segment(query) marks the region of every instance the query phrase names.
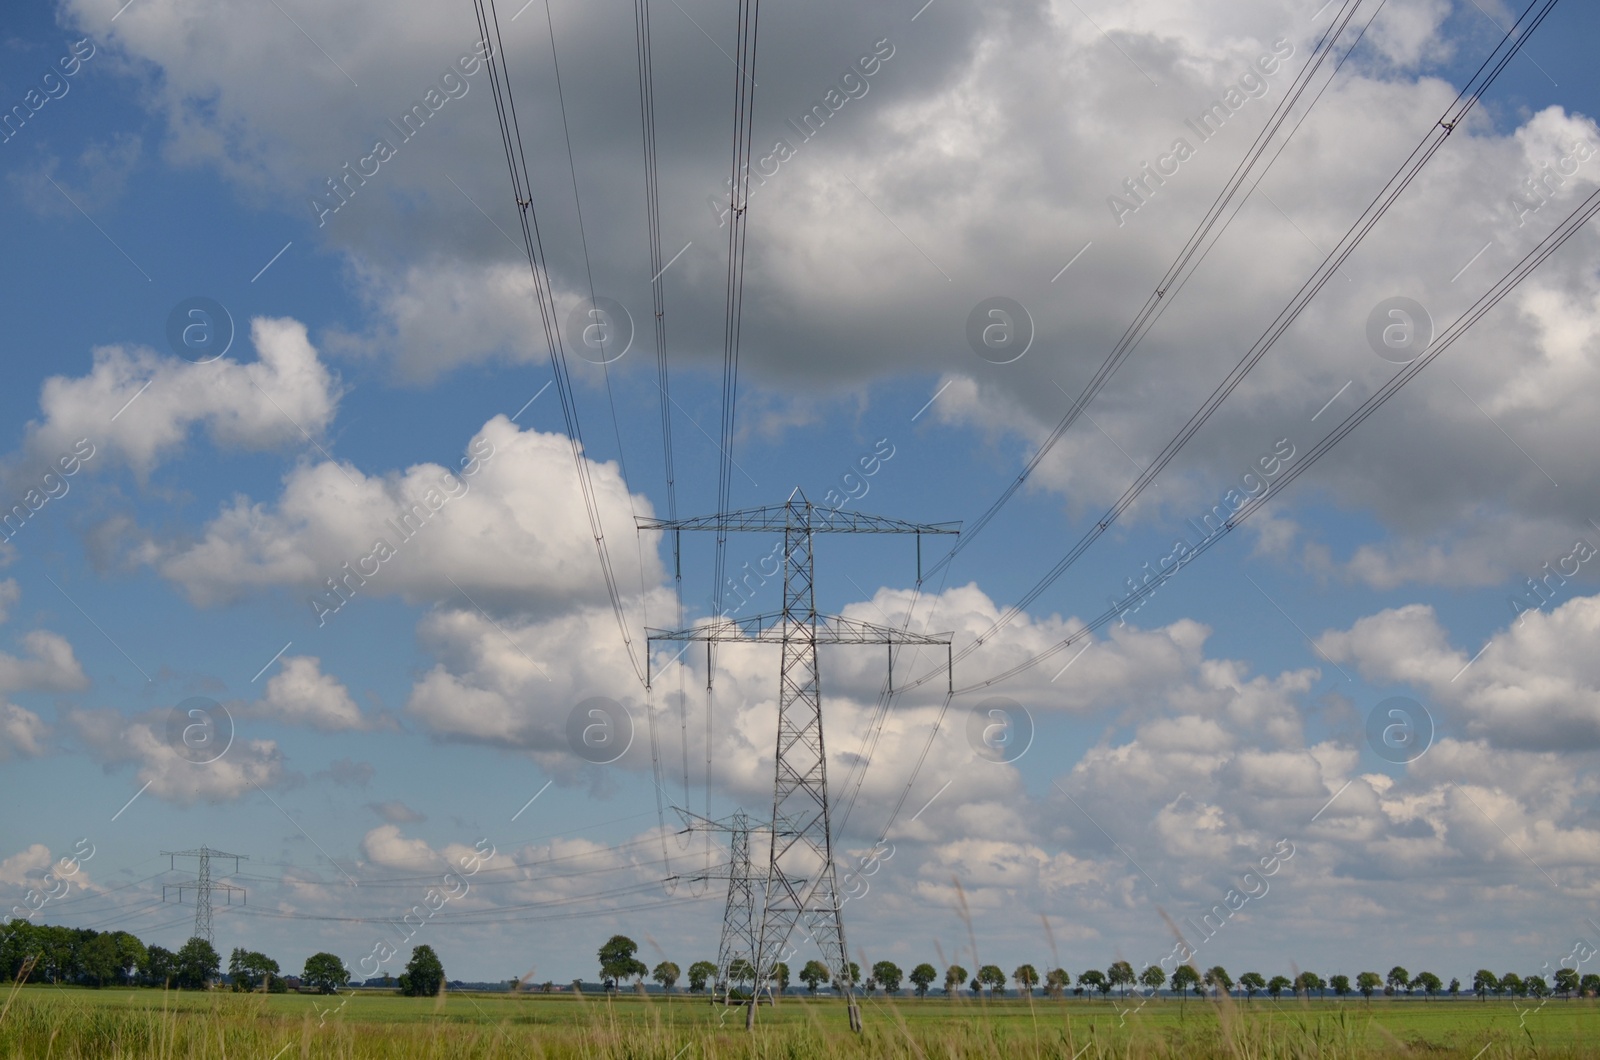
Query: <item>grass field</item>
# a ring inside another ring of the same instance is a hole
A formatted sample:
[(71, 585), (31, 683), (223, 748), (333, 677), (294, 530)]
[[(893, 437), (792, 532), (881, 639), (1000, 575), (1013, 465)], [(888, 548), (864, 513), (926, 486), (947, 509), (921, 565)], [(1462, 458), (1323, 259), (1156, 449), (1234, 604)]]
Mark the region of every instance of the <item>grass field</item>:
[(851, 1035), (839, 1000), (787, 997), (775, 1008), (761, 1007), (755, 1035), (743, 1031), (744, 1010), (719, 1008), (697, 998), (456, 994), (433, 1000), (360, 993), (332, 997), (183, 993), (125, 989), (98, 990), (30, 985), (8, 993), (0, 1028), (0, 1058), (288, 1058), (487, 1057), (598, 1057), (634, 1060), (696, 1060), (700, 1058), (921, 1057), (1238, 1058), (1252, 1060), (1418, 1056), (1471, 1060), (1511, 1057), (1600, 1057), (1600, 1002), (1554, 999), (1523, 1017), (1526, 1001), (1276, 1002), (1260, 999), (1248, 1004), (1158, 1001), (1120, 1017), (1119, 1004), (1079, 999), (956, 1000), (863, 998), (864, 1034)]

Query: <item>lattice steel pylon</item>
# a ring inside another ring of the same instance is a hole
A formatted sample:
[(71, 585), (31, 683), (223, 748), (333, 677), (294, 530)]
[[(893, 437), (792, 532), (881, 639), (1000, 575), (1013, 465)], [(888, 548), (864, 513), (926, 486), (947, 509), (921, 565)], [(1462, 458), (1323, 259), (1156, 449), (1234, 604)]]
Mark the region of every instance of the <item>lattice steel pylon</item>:
[[(195, 885), (176, 885), (178, 900), (181, 904), (183, 889), (188, 886), (195, 891), (195, 920), (194, 937), (204, 938), (208, 942), (214, 942), (212, 922), (212, 891), (222, 891), (231, 906), (233, 893), (246, 894), (245, 889), (224, 883), (213, 883), (210, 874), (210, 861), (212, 857), (235, 859), (235, 873), (241, 860), (248, 860), (248, 856), (233, 854), (203, 846), (197, 850), (183, 851), (160, 851), (174, 860), (170, 863), (175, 869), (175, 856), (195, 857), (199, 860)], [(163, 901), (166, 900), (167, 885), (163, 887)]]
[(731, 1000), (732, 968), (743, 959), (754, 971), (757, 961), (757, 922), (755, 912), (755, 894), (758, 878), (753, 876), (750, 851), (751, 819), (742, 809), (723, 820), (714, 820), (676, 808), (691, 828), (712, 832), (726, 832), (729, 836), (730, 858), (727, 868), (692, 874), (691, 879), (706, 880), (726, 878), (728, 883), (724, 917), (718, 948), (716, 979), (713, 985), (712, 1000), (727, 1003)]
[[(843, 617), (818, 615), (815, 602), (813, 536), (819, 533), (883, 533), (916, 535), (920, 581), (920, 536), (958, 533), (958, 523), (920, 524), (854, 512), (817, 509), (796, 489), (785, 504), (688, 519), (638, 521), (641, 529), (770, 532), (784, 533), (783, 611), (733, 620), (715, 616), (711, 624), (678, 631), (647, 629), (647, 640), (779, 643), (781, 655), (773, 804), (767, 872), (754, 965), (758, 990), (767, 980), (797, 925), (818, 943), (834, 980), (843, 985), (852, 1030), (862, 1027), (851, 977), (834, 860), (817, 653), (817, 644), (889, 644), (913, 644), (950, 645), (950, 634), (916, 634)], [(747, 1012), (747, 1027), (754, 1027), (756, 999), (754, 991)]]

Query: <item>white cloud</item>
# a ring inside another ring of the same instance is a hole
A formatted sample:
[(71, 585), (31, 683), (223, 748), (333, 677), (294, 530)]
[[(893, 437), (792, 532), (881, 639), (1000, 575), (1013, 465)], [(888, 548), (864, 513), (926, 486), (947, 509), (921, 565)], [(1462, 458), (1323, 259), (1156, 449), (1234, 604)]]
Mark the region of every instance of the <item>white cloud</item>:
[(370, 725), (343, 684), (331, 675), (322, 672), (319, 658), (312, 656), (287, 656), (282, 659), (282, 669), (267, 682), (265, 695), (256, 708), (269, 719), (294, 724), (305, 724), (324, 731), (365, 730)]
[(168, 714), (160, 711), (134, 720), (112, 710), (69, 710), (63, 717), (92, 757), (109, 768), (131, 763), (136, 767), (135, 788), (149, 782), (148, 793), (177, 805), (189, 805), (202, 800), (213, 802), (240, 799), (255, 790), (280, 786), (285, 780), (284, 756), (274, 741), (234, 737), (220, 758), (200, 764), (181, 756), (168, 741)]
[(203, 425), (217, 445), (254, 449), (307, 445), (306, 431), (315, 439), (331, 424), (340, 396), (338, 381), (320, 361), (301, 324), (289, 319), (256, 318), (250, 322), (250, 339), (260, 359), (247, 365), (237, 360), (237, 349), (219, 360), (198, 364), (142, 347), (97, 346), (91, 371), (82, 377), (52, 376), (44, 382), (40, 398), (42, 420), (28, 424), (27, 458), (11, 472), (22, 483), (39, 462), (54, 463), (64, 455), (76, 453), (91, 470), (111, 461), (122, 461), (144, 476), (164, 457), (182, 446), (194, 425)]
[(82, 669), (69, 642), (58, 634), (43, 630), (35, 630), (22, 637), (26, 658), (0, 652), (0, 695), (18, 691), (80, 691), (89, 687), (89, 681)]
[[(411, 602), (460, 598), (462, 589), (479, 605), (499, 611), (550, 611), (607, 599), (567, 441), (560, 435), (520, 430), (503, 416), (495, 416), (474, 436), (456, 468), (424, 463), (381, 476), (326, 462), (301, 466), (287, 474), (281, 496), (270, 505), (239, 497), (207, 525), (199, 541), (166, 545), (156, 566), (200, 605), (219, 602), (254, 589), (279, 586), (321, 595), (321, 609), (307, 604), (307, 617), (334, 622), (322, 610), (339, 605), (326, 580), (339, 579), (348, 597), (397, 595)], [(614, 463), (591, 463), (590, 469), (603, 524), (624, 540), (635, 516), (651, 512), (647, 500), (629, 495)], [(612, 547), (611, 554), (623, 590), (641, 582), (636, 549)], [(658, 585), (661, 575), (653, 533), (643, 534), (644, 583)]]
[(9, 758), (15, 753), (27, 757), (39, 757), (43, 752), (42, 742), (50, 730), (39, 716), (31, 711), (11, 703), (0, 701), (0, 761)]
[[(745, 280), (747, 329), (760, 338), (742, 355), (741, 380), (792, 391), (794, 383), (854, 390), (862, 380), (934, 371), (963, 381), (941, 399), (938, 415), (998, 434), (1038, 441), (1135, 313), (1172, 253), (1172, 228), (1200, 214), (1282, 96), (1322, 29), (1289, 0), (1226, 5), (1179, 0), (1109, 7), (1090, 20), (1073, 5), (995, 5), (894, 33), (895, 54), (871, 80), (870, 91), (804, 141), (782, 120), (802, 113), (825, 89), (832, 69), (798, 59), (800, 46), (784, 31), (763, 39), (774, 69), (757, 141), (797, 140), (794, 155), (751, 196), (762, 224)], [(1484, 584), (1534, 555), (1543, 524), (1571, 524), (1581, 514), (1569, 498), (1600, 488), (1585, 451), (1586, 428), (1600, 414), (1600, 379), (1594, 374), (1600, 304), (1586, 282), (1599, 249), (1582, 239), (1542, 271), (1410, 390), (1406, 417), (1376, 416), (1342, 444), (1316, 479), (1342, 502), (1372, 510), (1399, 539), (1360, 551), (1347, 573), (1377, 583)], [(1450, 57), (1444, 0), (1386, 8), (1168, 315), (1093, 407), (1096, 422), (1068, 433), (1034, 475), (1032, 487), (1099, 507), (1118, 494), (1270, 319), (1457, 90), (1423, 71)], [(1578, 140), (1600, 143), (1593, 121), (1555, 106), (1528, 116), (1508, 134), (1476, 119), (1458, 130), (1285, 341), (1298, 343), (1292, 364), (1268, 360), (1128, 518), (1177, 522), (1220, 495), (1220, 488), (1281, 436), (1306, 450), (1329, 419), (1308, 431), (1306, 420), (1346, 383), (1345, 407), (1372, 392), (1394, 368), (1365, 349), (1369, 310), (1401, 291), (1422, 301), (1441, 328), (1600, 178), (1600, 162), (1561, 163)], [(106, 0), (74, 0), (67, 12), (146, 79), (150, 104), (168, 120), (168, 154), (205, 164), (297, 211), (473, 42), (471, 21), (431, 8), (398, 20), (369, 2), (320, 13), (307, 27), (338, 64), (310, 52), (279, 14), (241, 1), (194, 12), (178, 0), (155, 0), (115, 22)], [(471, 179), (452, 163), (500, 156), (481, 75), (401, 147), (322, 231), (346, 256), (369, 318), (330, 333), (339, 348), (391, 358), (403, 375), (419, 381), (461, 365), (541, 357), (519, 252), (497, 178)], [(633, 169), (595, 163), (636, 151), (636, 100), (619, 84), (587, 83), (568, 116), (589, 224), (581, 267), (576, 257), (553, 262), (555, 289), (643, 289), (639, 192)], [(663, 145), (663, 201), (691, 205), (666, 216), (672, 246), (693, 244), (672, 270), (673, 335), (677, 357), (709, 358), (717, 348), (724, 270), (717, 249), (722, 235), (704, 197), (721, 187), (721, 135), (687, 117)], [(983, 365), (964, 347), (965, 314), (982, 296), (1012, 294), (1030, 308), (1038, 329), (1033, 351), (1013, 366)], [(617, 34), (632, 31), (619, 12), (592, 7), (566, 12), (560, 34), (570, 69), (605, 69)], [(829, 8), (805, 36), (805, 54), (855, 56), (885, 31), (878, 15), (845, 5)], [(1294, 52), (1216, 133), (1202, 139), (1185, 122), (1276, 50)], [(1107, 201), (1184, 136), (1195, 152), (1119, 224)], [(663, 39), (661, 68), (696, 70), (719, 59), (695, 33)], [(546, 91), (524, 110), (525, 137), (557, 136), (561, 115)], [(1552, 496), (1537, 473), (1460, 392), (1475, 399), (1564, 486)], [(1529, 215), (1511, 202), (1532, 180), (1548, 181)], [(401, 226), (429, 249), (425, 262), (394, 245)], [(272, 54), (301, 55), (305, 65), (287, 82)], [(929, 284), (950, 286), (937, 311), (927, 309)], [(1439, 226), (1434, 203), (1450, 202), (1457, 221)], [(1064, 262), (1092, 242), (1086, 256), (1053, 282)], [(1510, 531), (1493, 537), (1474, 533), (1490, 521)], [(615, 369), (649, 371), (640, 356)]]
[(443, 856), (435, 853), (425, 840), (404, 837), (397, 824), (386, 824), (377, 827), (366, 833), (361, 842), (361, 853), (366, 860), (378, 865), (391, 868), (404, 868), (416, 871), (426, 871), (431, 863), (439, 863)]
[(22, 850), (0, 861), (0, 882), (17, 887), (27, 886), (31, 882), (29, 878), (49, 869), (54, 860), (48, 847), (39, 843), (35, 843)]
[(1473, 662), (1474, 651), (1453, 649), (1431, 607), (1416, 604), (1360, 619), (1349, 630), (1324, 633), (1318, 646), (1338, 661), (1354, 661), (1368, 681), (1410, 684), (1465, 721), (1465, 733), (1500, 747), (1539, 750), (1600, 750), (1600, 662), (1590, 648), (1600, 628), (1600, 597), (1580, 595), (1548, 611), (1526, 610), (1518, 622), (1495, 634)]

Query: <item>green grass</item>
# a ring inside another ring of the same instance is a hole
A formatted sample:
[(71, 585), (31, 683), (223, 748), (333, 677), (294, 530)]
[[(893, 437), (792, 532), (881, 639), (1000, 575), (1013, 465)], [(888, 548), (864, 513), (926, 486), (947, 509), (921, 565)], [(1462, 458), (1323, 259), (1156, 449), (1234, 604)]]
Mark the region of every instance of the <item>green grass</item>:
[(717, 1007), (695, 997), (453, 994), (434, 1000), (361, 992), (333, 997), (81, 989), (31, 985), (3, 989), (9, 1005), (0, 1021), (0, 1058), (218, 1058), (371, 1060), (390, 1057), (604, 1057), (619, 1060), (799, 1060), (828, 1057), (1002, 1058), (1041, 1057), (1278, 1060), (1282, 1058), (1366, 1058), (1409, 1055), (1465, 1060), (1499, 1060), (1506, 1057), (1600, 1057), (1600, 1003), (1554, 999), (1524, 1018), (1509, 1001), (1301, 1002), (1257, 1000), (1248, 1004), (1154, 1001), (1122, 1017), (1117, 1003), (1079, 999), (960, 1000), (863, 997), (864, 1035), (849, 1033), (842, 1001), (786, 996), (777, 1007), (761, 1007), (755, 1035), (745, 1034), (743, 1009)]

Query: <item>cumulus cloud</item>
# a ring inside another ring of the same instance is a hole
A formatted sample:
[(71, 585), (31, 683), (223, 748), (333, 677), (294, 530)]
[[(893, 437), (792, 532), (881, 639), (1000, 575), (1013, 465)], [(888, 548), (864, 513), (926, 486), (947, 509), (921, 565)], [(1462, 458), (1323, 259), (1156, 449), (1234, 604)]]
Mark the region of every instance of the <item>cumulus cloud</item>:
[(22, 657), (0, 652), (0, 695), (18, 691), (81, 691), (89, 686), (89, 680), (83, 671), (69, 642), (58, 634), (43, 630), (35, 630), (23, 636), (22, 641), (27, 656)]
[(386, 824), (377, 827), (366, 833), (361, 842), (360, 847), (363, 858), (376, 865), (393, 868), (407, 868), (419, 871), (424, 870), (429, 862), (438, 862), (440, 858), (424, 840), (404, 837), (398, 824)]
[[(858, 388), (862, 380), (935, 372), (958, 379), (935, 413), (1002, 438), (1042, 439), (1133, 316), (1173, 251), (1172, 237), (1211, 202), (1322, 31), (1288, 0), (1215, 5), (1168, 0), (1086, 13), (1069, 5), (1000, 4), (918, 20), (914, 35), (876, 10), (833, 4), (803, 29), (771, 14), (763, 38), (763, 98), (754, 139), (763, 155), (783, 136), (794, 155), (758, 179), (750, 207), (762, 225), (748, 260), (741, 379), (770, 390)], [(1373, 511), (1397, 540), (1366, 545), (1343, 573), (1376, 584), (1484, 584), (1537, 553), (1540, 526), (1576, 521), (1578, 498), (1600, 485), (1582, 442), (1600, 407), (1594, 339), (1600, 308), (1587, 280), (1600, 249), (1578, 239), (1410, 390), (1407, 416), (1375, 416), (1315, 476), (1339, 501)], [(1154, 453), (1289, 296), (1457, 91), (1435, 72), (1478, 39), (1441, 33), (1452, 5), (1431, 0), (1384, 10), (1199, 271), (1093, 409), (1098, 426), (1070, 431), (1033, 475), (1033, 487), (1098, 507), (1126, 487), (1131, 467)], [(1309, 448), (1341, 406), (1311, 430), (1307, 420), (1337, 392), (1359, 401), (1394, 371), (1365, 347), (1367, 314), (1397, 291), (1420, 300), (1441, 328), (1600, 179), (1600, 161), (1574, 158), (1575, 143), (1600, 144), (1591, 118), (1552, 105), (1505, 129), (1482, 116), (1461, 127), (1287, 338), (1297, 355), (1262, 364), (1129, 519), (1181, 521), (1280, 437)], [(473, 42), (471, 21), (432, 9), (389, 20), (370, 2), (321, 13), (307, 28), (339, 63), (316, 58), (288, 85), (267, 50), (241, 47), (241, 33), (293, 55), (305, 46), (287, 20), (239, 0), (195, 14), (176, 1), (145, 3), (119, 17), (103, 0), (73, 0), (66, 16), (119, 51), (166, 122), (170, 155), (214, 166), (242, 187), (299, 211), (354, 159)], [(350, 279), (370, 312), (329, 335), (342, 349), (390, 358), (412, 380), (488, 360), (538, 357), (510, 208), (493, 175), (444, 177), (458, 159), (499, 157), (481, 74), (417, 130), (320, 232), (351, 261)], [(584, 255), (555, 255), (556, 290), (640, 290), (648, 280), (636, 167), (597, 162), (635, 155), (636, 101), (629, 86), (597, 76), (630, 28), (622, 12), (592, 6), (564, 13), (557, 37), (575, 81), (567, 95), (587, 224)], [(687, 247), (671, 274), (675, 355), (703, 359), (720, 347), (722, 127), (706, 106), (674, 108), (660, 158), (668, 244)], [(1022, 300), (1037, 324), (1033, 352), (1011, 366), (978, 364), (963, 340), (966, 312), (996, 291)], [(661, 40), (660, 67), (681, 72), (683, 99), (721, 99), (709, 41), (691, 32)], [(886, 54), (864, 93), (808, 131), (800, 123), (845, 67), (879, 43)], [(542, 143), (563, 127), (545, 73), (507, 57), (527, 100), (524, 135)], [(1188, 122), (1267, 63), (1259, 99), (1238, 93), (1223, 126), (1202, 137)], [(1181, 138), (1193, 155), (1156, 184), (1142, 170)], [(1468, 395), (1565, 487), (1556, 493), (1463, 394)], [(576, 240), (576, 218), (546, 208), (552, 242)], [(535, 186), (558, 186), (567, 159), (536, 159)], [(1509, 530), (1498, 555), (1478, 533), (1485, 516)], [(1111, 207), (1132, 178), (1146, 180), (1131, 214)], [(394, 241), (400, 229), (431, 250), (423, 263)], [(1438, 226), (1436, 203), (1450, 202), (1458, 223)], [(649, 371), (638, 356), (613, 369)]]
[(1480, 651), (1453, 648), (1431, 606), (1410, 605), (1363, 618), (1344, 631), (1330, 631), (1319, 638), (1319, 646), (1336, 660), (1354, 662), (1369, 681), (1410, 684), (1464, 723), (1464, 733), (1499, 747), (1530, 750), (1600, 750), (1600, 663), (1589, 647), (1600, 628), (1600, 597), (1580, 595), (1548, 611), (1525, 610), (1517, 622), (1496, 633)]
[(250, 339), (259, 360), (241, 364), (236, 351), (219, 360), (198, 364), (142, 347), (97, 346), (91, 371), (81, 377), (53, 376), (45, 381), (40, 398), (41, 420), (29, 423), (25, 456), (10, 469), (15, 484), (32, 486), (36, 467), (75, 454), (89, 469), (117, 460), (144, 476), (164, 457), (181, 446), (194, 426), (203, 425), (216, 445), (252, 449), (306, 445), (306, 431), (314, 438), (327, 429), (337, 409), (340, 393), (337, 378), (322, 364), (301, 323), (286, 319), (255, 318), (250, 324)]
[(0, 702), (0, 759), (6, 759), (16, 755), (27, 757), (36, 757), (43, 754), (43, 741), (49, 731), (48, 727), (38, 715), (24, 708), (11, 703)]
[[(270, 504), (239, 497), (208, 523), (198, 541), (164, 545), (156, 567), (200, 605), (216, 603), (259, 588), (282, 587), (308, 593), (307, 616), (320, 624), (349, 597), (398, 596), (411, 602), (468, 596), (479, 605), (501, 611), (547, 612), (607, 598), (566, 438), (520, 428), (498, 415), (473, 436), (456, 468), (424, 463), (384, 475), (369, 475), (330, 462), (300, 466), (287, 475), (281, 495)], [(590, 469), (604, 526), (626, 528), (651, 511), (645, 498), (630, 496), (614, 463), (590, 463)], [(613, 548), (611, 553), (621, 585), (639, 584), (637, 551)], [(658, 584), (661, 577), (653, 533), (644, 535), (645, 583)], [(308, 605), (313, 592), (321, 607)]]
[(0, 861), (0, 882), (15, 886), (26, 886), (31, 877), (48, 870), (54, 860), (48, 847), (39, 843), (34, 843), (24, 849)]
[(370, 725), (343, 684), (331, 675), (322, 672), (320, 660), (313, 656), (288, 656), (283, 658), (281, 671), (267, 682), (264, 698), (254, 708), (268, 719), (293, 724), (303, 724), (325, 731), (362, 730)]
[(134, 765), (137, 785), (149, 784), (148, 793), (178, 805), (189, 805), (202, 800), (211, 802), (236, 800), (259, 788), (271, 788), (282, 784), (286, 778), (284, 755), (274, 741), (235, 737), (219, 759), (200, 764), (181, 756), (168, 739), (168, 716), (165, 711), (131, 719), (115, 710), (69, 710), (63, 718), (91, 757), (109, 769), (125, 765)]

